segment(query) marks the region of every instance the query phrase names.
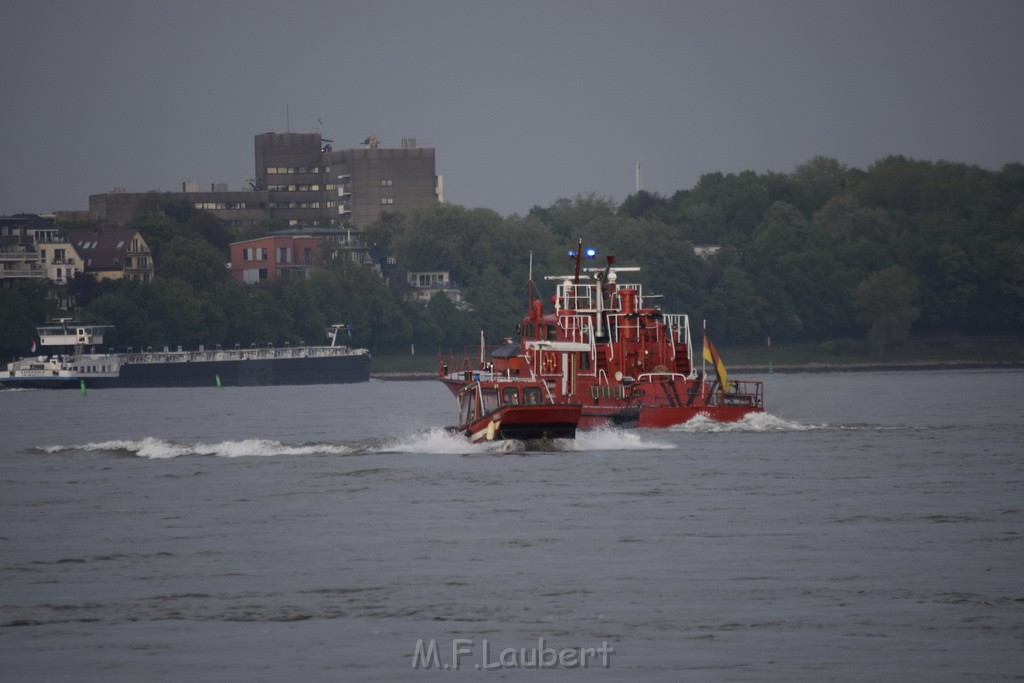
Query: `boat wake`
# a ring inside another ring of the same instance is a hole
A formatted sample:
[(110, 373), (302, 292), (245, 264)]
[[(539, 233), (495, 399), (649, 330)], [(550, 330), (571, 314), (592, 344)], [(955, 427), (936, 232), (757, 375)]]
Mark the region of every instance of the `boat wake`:
[(768, 413), (750, 413), (740, 420), (735, 422), (719, 422), (703, 415), (699, 415), (685, 423), (671, 427), (671, 431), (687, 433), (757, 432), (779, 432), (808, 431), (835, 428), (826, 424), (812, 425), (786, 420)]
[(46, 454), (58, 454), (72, 452), (104, 452), (117, 455), (134, 456), (149, 459), (170, 459), (185, 456), (210, 456), (230, 458), (238, 457), (327, 454), (346, 455), (356, 451), (352, 446), (343, 444), (310, 444), (288, 445), (274, 440), (252, 439), (214, 443), (183, 443), (152, 437), (135, 440), (115, 440), (75, 445), (59, 445), (36, 448)]
[(69, 445), (38, 446), (34, 451), (52, 455), (79, 453), (104, 453), (110, 455), (158, 460), (186, 457), (218, 457), (222, 458), (327, 455), (341, 456), (400, 453), (455, 455), (479, 455), (533, 452), (577, 452), (631, 450), (659, 450), (673, 448), (670, 444), (653, 441), (634, 432), (614, 429), (603, 429), (578, 432), (576, 439), (550, 439), (531, 441), (512, 440), (472, 445), (464, 436), (442, 428), (433, 428), (390, 439), (372, 439), (358, 442), (289, 444), (269, 439), (250, 439), (209, 443), (188, 443), (153, 437), (131, 440), (112, 440)]
[(452, 432), (445, 428), (436, 428), (414, 433), (381, 443), (378, 452), (387, 453), (415, 453), (438, 454), (454, 454), (458, 455), (478, 453), (485, 453), (489, 450), (486, 445), (477, 445), (470, 443), (466, 437)]
[(591, 430), (578, 431), (573, 450), (585, 451), (654, 450), (670, 450), (678, 447), (667, 442), (649, 438), (658, 432), (629, 430), (609, 427), (604, 427)]
[(501, 440), (489, 443), (472, 444), (463, 436), (445, 429), (434, 428), (426, 432), (411, 435), (382, 446), (380, 452), (399, 452), (461, 455), (539, 452), (573, 452), (629, 450), (660, 450), (674, 448), (671, 444), (650, 441), (636, 432), (607, 428), (577, 432), (576, 439)]

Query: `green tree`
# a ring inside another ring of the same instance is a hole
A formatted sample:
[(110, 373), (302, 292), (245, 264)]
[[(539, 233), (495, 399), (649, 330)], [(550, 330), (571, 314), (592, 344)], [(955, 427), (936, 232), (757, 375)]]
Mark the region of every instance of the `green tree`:
[(281, 330), (282, 323), (289, 318), (281, 314), (282, 309), (273, 298), (273, 289), (268, 287), (250, 286), (233, 281), (218, 287), (218, 299), (225, 314), (226, 329), (224, 339), (227, 345), (237, 344), (247, 346), (252, 343), (272, 340), (289, 341), (295, 338), (287, 335), (282, 339), (279, 335), (294, 334), (293, 325)]
[(665, 214), (668, 204), (667, 200), (658, 193), (651, 193), (643, 189), (636, 193), (627, 197), (619, 207), (618, 214), (633, 218), (643, 218), (662, 219)]
[(7, 357), (15, 357), (28, 353), (32, 342), (36, 337), (35, 327), (50, 320), (58, 314), (55, 301), (48, 297), (48, 285), (40, 281), (26, 281), (9, 288), (0, 286), (0, 353)]
[(759, 176), (750, 170), (737, 174), (714, 173), (702, 175), (688, 200), (697, 204), (705, 203), (718, 210), (722, 223), (719, 231), (713, 242), (740, 248), (746, 245), (767, 209), (773, 202)]
[(177, 279), (182, 280), (199, 290), (206, 290), (230, 278), (230, 272), (222, 252), (208, 242), (200, 238), (181, 236), (177, 236), (163, 246), (159, 272), (160, 279)]
[(182, 226), (161, 213), (145, 214), (141, 215), (137, 212), (137, 218), (133, 220), (132, 226), (139, 231), (149, 247), (153, 256), (155, 269), (160, 269), (163, 246), (182, 234)]
[(703, 317), (707, 320), (713, 339), (729, 339), (730, 343), (749, 342), (762, 339), (765, 333), (766, 323), (770, 317), (769, 303), (753, 284), (743, 269), (730, 264), (723, 271), (707, 301)]
[(135, 283), (121, 283), (120, 287), (96, 298), (80, 311), (82, 322), (113, 325), (114, 329), (105, 337), (105, 342), (111, 346), (129, 346), (135, 349), (166, 343), (151, 314), (141, 303), (138, 295), (139, 285)]
[(527, 216), (539, 220), (550, 228), (557, 241), (564, 245), (575, 245), (577, 240), (588, 235), (590, 224), (596, 220), (607, 218), (615, 215), (617, 208), (613, 200), (593, 193), (586, 195), (577, 195), (575, 199), (560, 198), (548, 207), (533, 207)]
[(393, 297), (380, 277), (372, 270), (345, 260), (331, 262), (330, 268), (314, 271), (307, 280), (312, 294), (325, 315), (329, 324), (340, 323), (351, 324), (354, 343), (376, 350), (388, 350), (405, 351), (412, 340), (412, 325), (404, 314), (401, 306)]
[(408, 217), (406, 230), (396, 238), (394, 244), (397, 255), (412, 271), (447, 270), (455, 281), (463, 282), (480, 270), (479, 263), (482, 258), (476, 250), (486, 245), (488, 236), (496, 233), (502, 222), (501, 218), (496, 212), (485, 209), (468, 210), (458, 205), (446, 204), (412, 211)]
[(751, 252), (758, 261), (774, 264), (782, 255), (800, 252), (806, 247), (808, 236), (807, 222), (798, 209), (783, 202), (776, 202), (767, 210), (763, 219), (755, 230), (753, 235)]
[(853, 293), (853, 304), (859, 322), (867, 327), (867, 340), (873, 351), (881, 358), (887, 345), (893, 341), (906, 339), (914, 322), (919, 316), (917, 279), (902, 267), (893, 266), (872, 274), (859, 283)]
[(186, 233), (202, 239), (220, 251), (222, 255), (227, 256), (229, 252), (229, 244), (235, 240), (235, 236), (231, 229), (226, 226), (224, 222), (208, 211), (202, 210), (195, 210), (188, 218), (185, 224)]
[(404, 214), (385, 212), (364, 230), (364, 237), (367, 245), (385, 255), (391, 255), (396, 239), (406, 230), (406, 220)]
[(437, 349), (442, 351), (447, 350), (459, 350), (472, 342), (474, 335), (474, 331), (479, 328), (473, 322), (470, 315), (466, 311), (459, 308), (445, 295), (439, 293), (434, 295), (428, 303), (426, 309), (429, 316), (438, 330)]
[(489, 266), (468, 289), (467, 298), (473, 307), (475, 321), (484, 332), (489, 344), (497, 344), (505, 337), (513, 335), (516, 323), (525, 313), (525, 298), (519, 299), (516, 295), (518, 288), (494, 266)]
[(834, 159), (821, 156), (817, 156), (797, 167), (791, 175), (796, 185), (796, 201), (806, 216), (810, 217), (832, 198), (839, 195), (846, 187), (848, 175), (848, 168)]

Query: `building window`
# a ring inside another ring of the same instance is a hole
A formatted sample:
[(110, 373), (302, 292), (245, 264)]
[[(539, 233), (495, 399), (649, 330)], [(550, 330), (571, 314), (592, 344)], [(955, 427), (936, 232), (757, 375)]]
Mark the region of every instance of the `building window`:
[(384, 205), (393, 205), (394, 203), (394, 198), (392, 197), (381, 197), (381, 204)]
[(393, 180), (391, 179), (381, 179), (380, 183), (381, 187), (392, 187), (393, 185)]

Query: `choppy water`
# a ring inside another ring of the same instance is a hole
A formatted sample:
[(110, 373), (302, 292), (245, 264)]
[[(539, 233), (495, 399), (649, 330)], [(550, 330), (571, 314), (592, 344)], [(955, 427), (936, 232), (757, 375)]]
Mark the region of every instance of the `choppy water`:
[[(436, 382), (377, 382), (356, 386), (210, 389), (0, 392), (0, 680), (394, 681), (444, 678), (655, 680), (994, 680), (1024, 676), (1024, 372), (947, 372), (776, 375), (766, 378), (769, 413), (731, 426), (700, 421), (669, 430), (598, 431), (535, 450), (469, 445), (439, 429), (454, 420), (455, 400)], [(546, 665), (568, 650), (567, 665), (607, 643), (607, 664), (591, 653), (586, 671), (513, 670), (537, 649)], [(413, 668), (416, 646), (433, 640), (442, 665), (460, 650), (460, 673)]]

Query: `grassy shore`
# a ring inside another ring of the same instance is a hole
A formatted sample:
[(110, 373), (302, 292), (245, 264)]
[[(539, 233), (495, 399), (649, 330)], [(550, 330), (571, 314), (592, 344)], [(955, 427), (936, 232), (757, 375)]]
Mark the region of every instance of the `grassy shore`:
[[(979, 367), (1024, 365), (1024, 341), (1010, 338), (982, 338), (936, 337), (925, 339), (917, 339), (892, 345), (880, 356), (872, 354), (864, 341), (857, 339), (842, 339), (816, 343), (747, 347), (719, 346), (718, 351), (729, 369), (758, 371), (772, 369), (779, 372), (792, 371), (925, 368), (945, 366)], [(372, 373), (379, 377), (431, 377), (436, 371), (436, 354), (390, 355), (374, 354), (372, 362)], [(694, 351), (699, 361), (699, 346)]]

